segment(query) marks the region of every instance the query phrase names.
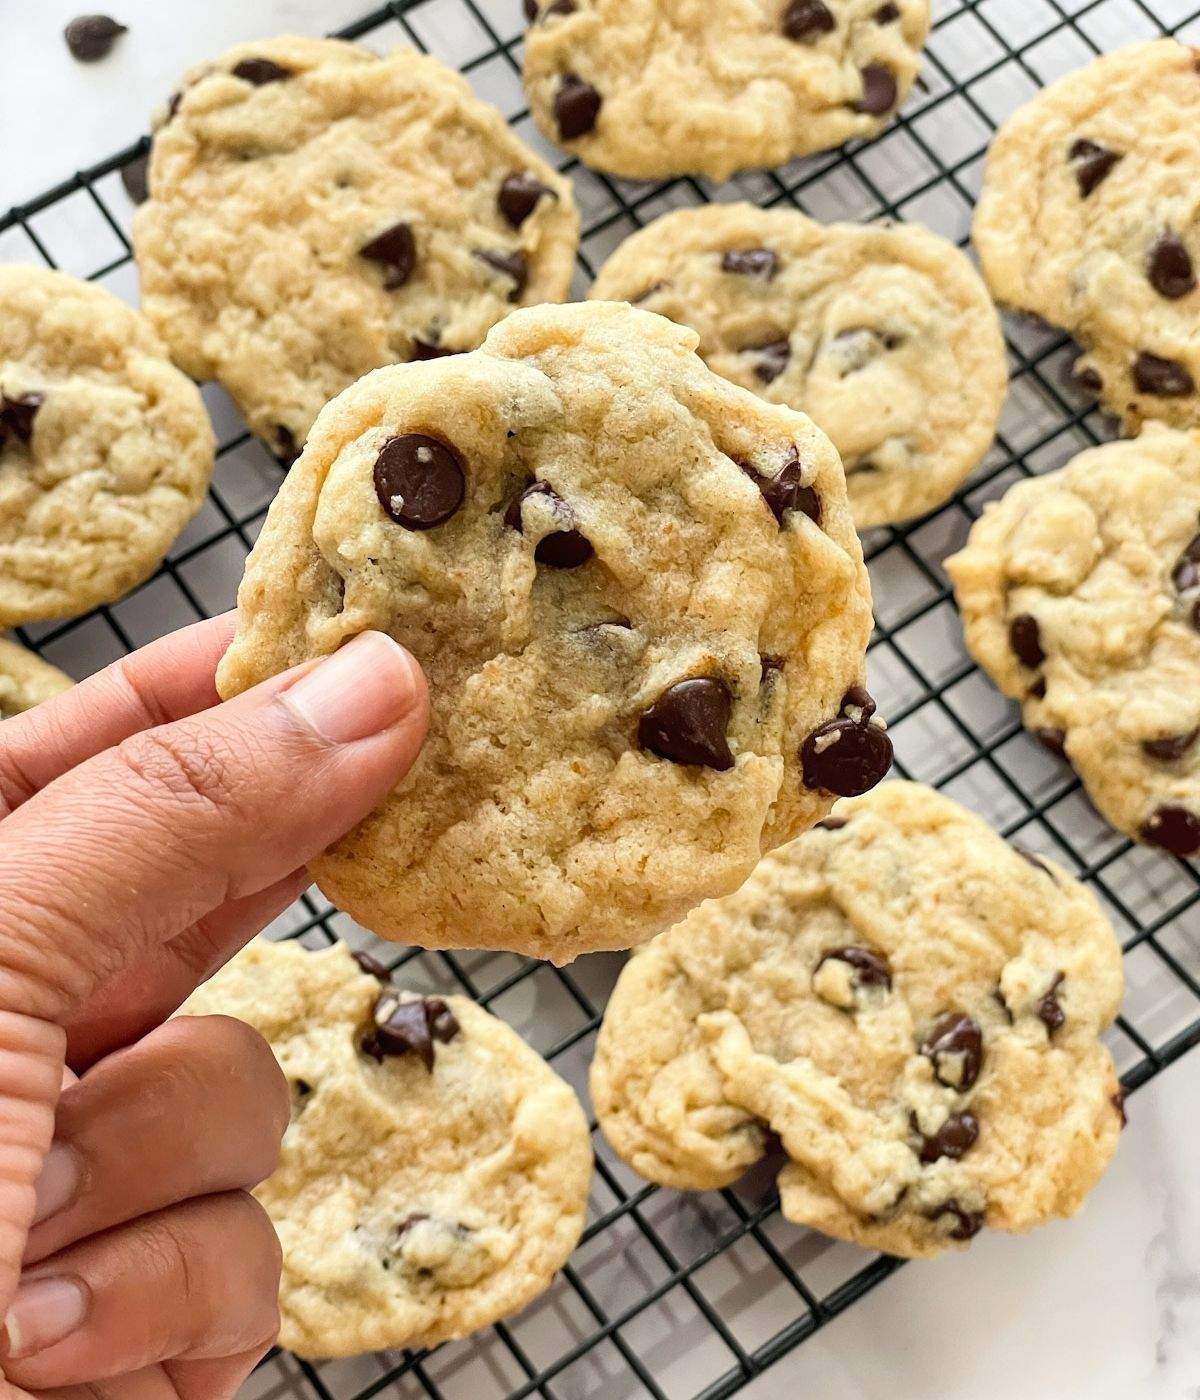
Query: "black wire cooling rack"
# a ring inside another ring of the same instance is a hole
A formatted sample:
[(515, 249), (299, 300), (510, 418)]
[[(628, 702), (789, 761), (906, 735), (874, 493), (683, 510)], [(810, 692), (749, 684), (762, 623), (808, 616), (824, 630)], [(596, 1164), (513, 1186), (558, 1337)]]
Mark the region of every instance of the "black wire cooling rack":
[[(783, 1222), (767, 1170), (723, 1192), (692, 1196), (652, 1188), (633, 1177), (595, 1134), (597, 1169), (588, 1225), (579, 1249), (546, 1295), (515, 1319), (434, 1353), (402, 1352), (316, 1366), (276, 1353), (255, 1373), (246, 1396), (363, 1400), (376, 1395), (474, 1400), (676, 1397), (716, 1400), (736, 1393), (882, 1281), (898, 1265)], [(994, 449), (964, 490), (945, 508), (908, 526), (872, 531), (864, 541), (877, 601), (870, 682), (890, 723), (900, 773), (934, 784), (980, 812), (1006, 835), (1053, 855), (1090, 884), (1108, 908), (1124, 947), (1128, 993), (1110, 1042), (1127, 1089), (1135, 1090), (1200, 1041), (1200, 869), (1119, 838), (1090, 808), (1069, 768), (1041, 751), (966, 655), (941, 560), (960, 544), (983, 505), (1019, 477), (1055, 468), (1112, 431), (1069, 379), (1072, 347), (1062, 335), (1025, 318), (1006, 319), (1012, 390)], [(518, 0), (394, 0), (340, 32), (382, 51), (406, 42), (460, 67), (526, 138), (571, 173), (585, 220), (577, 292), (623, 236), (670, 208), (710, 200), (747, 199), (801, 209), (818, 218), (918, 220), (965, 245), (984, 154), (999, 121), (1044, 82), (1122, 43), (1168, 34), (1200, 40), (1200, 9), (1184, 0), (995, 0), (944, 0), (936, 9), (922, 74), (901, 118), (877, 140), (718, 186), (690, 178), (639, 186), (601, 177), (546, 147), (528, 119), (519, 84), (523, 24)], [(155, 576), (127, 599), (66, 623), (25, 629), (22, 639), (78, 676), (172, 628), (231, 606), (244, 561), (282, 472), (244, 429), (222, 393), (204, 390), (222, 442), (207, 504)], [(621, 959), (599, 954), (564, 970), (507, 955), (430, 953), (391, 946), (381, 952), (420, 990), (462, 991), (511, 1022), (585, 1095), (591, 1044)], [(145, 139), (0, 217), (0, 260), (61, 266), (137, 301), (127, 228), (133, 207), (120, 178), (149, 148)], [(271, 931), (316, 946), (340, 937), (361, 948), (371, 940), (313, 891)]]

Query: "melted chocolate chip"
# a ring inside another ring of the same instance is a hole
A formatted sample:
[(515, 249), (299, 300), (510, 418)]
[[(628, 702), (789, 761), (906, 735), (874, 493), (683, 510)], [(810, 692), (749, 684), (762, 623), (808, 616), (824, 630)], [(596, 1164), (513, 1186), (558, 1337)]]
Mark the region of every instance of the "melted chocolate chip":
[(835, 17), (823, 0), (790, 0), (783, 13), (782, 30), (785, 37), (798, 42), (812, 40), (822, 33), (834, 32), (836, 25)]
[(250, 58), (241, 61), (231, 70), (232, 74), (256, 86), (261, 86), (289, 79), (293, 75), (292, 71), (266, 58)]
[(436, 340), (423, 340), (414, 336), (412, 344), (412, 350), (409, 358), (410, 362), (426, 361), (463, 353), (462, 351), (440, 345)]
[(64, 38), (72, 57), (83, 62), (95, 62), (107, 56), (121, 34), (128, 32), (127, 27), (107, 15), (99, 14), (81, 15), (70, 21), (64, 31)]
[(1090, 140), (1082, 138), (1073, 142), (1068, 152), (1068, 158), (1074, 165), (1074, 171), (1081, 196), (1086, 199), (1100, 183), (1104, 180), (1121, 158), (1121, 155)]
[(561, 522), (560, 527), (540, 539), (534, 549), (535, 562), (559, 569), (571, 569), (579, 567), (591, 558), (594, 551), (590, 541), (574, 526), (575, 516), (570, 506), (545, 482), (534, 481), (510, 502), (504, 516), (506, 527), (522, 532), (522, 505), (526, 500), (540, 496), (546, 497), (552, 507), (555, 520)]
[(0, 432), (8, 431), (27, 445), (31, 442), (35, 418), (44, 401), (44, 395), (32, 393), (15, 397), (0, 394)]
[(367, 260), (381, 264), (385, 270), (384, 285), (385, 290), (395, 290), (407, 282), (415, 268), (417, 256), (415, 239), (411, 225), (406, 222), (399, 222), (379, 234), (360, 249), (360, 255)]
[(120, 168), (120, 180), (131, 202), (137, 205), (144, 203), (149, 194), (148, 177), (149, 153), (144, 153)]
[(880, 64), (868, 64), (861, 71), (863, 89), (861, 97), (852, 104), (853, 110), (861, 114), (879, 116), (893, 109), (897, 101), (898, 93), (896, 78), (890, 69)]
[(528, 268), (526, 255), (521, 250), (476, 250), (474, 256), (481, 261), (505, 277), (511, 279), (514, 285), (508, 294), (507, 300), (511, 303), (518, 302), (527, 284)]
[(949, 1011), (939, 1016), (918, 1048), (920, 1053), (932, 1061), (935, 1079), (947, 1087), (963, 1091), (972, 1087), (977, 1080), (983, 1061), (982, 1031), (976, 1021), (963, 1012)]
[(1078, 369), (1074, 374), (1075, 383), (1083, 391), (1092, 395), (1099, 395), (1103, 389), (1103, 379), (1099, 372), (1094, 367), (1086, 365)]
[(560, 136), (565, 141), (574, 140), (592, 131), (595, 127), (603, 101), (597, 89), (573, 72), (568, 72), (563, 76), (553, 102), (553, 109)]
[(790, 511), (799, 510), (819, 525), (821, 518), (821, 504), (814, 488), (801, 483), (802, 470), (796, 448), (793, 446), (781, 470), (773, 477), (762, 476), (749, 464), (739, 462), (740, 469), (756, 484), (768, 507), (782, 528), (785, 515)]
[(382, 982), (389, 983), (391, 979), (391, 972), (387, 967), (369, 953), (362, 951), (355, 951), (351, 954), (355, 962), (364, 972)]
[[(942, 1158), (958, 1160), (973, 1146), (979, 1136), (979, 1122), (969, 1110), (949, 1115), (939, 1130), (933, 1136), (923, 1136), (919, 1156), (920, 1162), (926, 1166)], [(919, 1131), (913, 1115), (913, 1127)]]
[(897, 4), (889, 2), (880, 6), (873, 14), (874, 21), (881, 26), (897, 21), (900, 17), (901, 13)]
[(840, 717), (851, 719), (856, 724), (865, 724), (875, 715), (877, 708), (875, 700), (863, 686), (853, 685), (843, 695), (839, 709)]
[(1045, 660), (1045, 654), (1041, 645), (1039, 624), (1033, 616), (1027, 613), (1018, 615), (1011, 620), (1009, 627), (1009, 642), (1014, 653), (1022, 664), (1031, 669), (1037, 669)]
[(765, 248), (750, 248), (728, 251), (722, 256), (721, 267), (724, 272), (755, 278), (764, 281), (770, 281), (776, 274), (778, 267), (778, 256), (773, 250)]
[(519, 228), (534, 211), (543, 196), (557, 197), (553, 190), (527, 171), (514, 171), (505, 177), (498, 192), (497, 205), (501, 214), (514, 229)]
[(1182, 857), (1187, 857), (1200, 853), (1200, 817), (1182, 806), (1164, 805), (1157, 808), (1139, 829), (1139, 835), (1145, 843)]
[(1112, 1095), (1110, 1101), (1120, 1117), (1120, 1124), (1123, 1129), (1126, 1126), (1128, 1121), (1125, 1105), (1127, 1095), (1123, 1085)]
[(816, 823), (816, 828), (830, 831), (834, 831), (842, 829), (848, 825), (848, 819), (840, 816), (830, 816)]
[(1134, 383), (1139, 392), (1160, 397), (1181, 397), (1191, 394), (1195, 388), (1194, 380), (1187, 368), (1176, 361), (1158, 356), (1150, 352), (1142, 351), (1137, 356), (1133, 368)]
[(790, 343), (786, 338), (761, 344), (744, 347), (743, 353), (752, 354), (758, 358), (754, 366), (754, 373), (757, 379), (764, 384), (771, 384), (783, 371), (789, 362), (791, 350)]
[(1154, 289), (1167, 299), (1179, 299), (1194, 289), (1196, 282), (1192, 259), (1185, 244), (1174, 230), (1167, 229), (1159, 237), (1152, 248), (1147, 262), (1147, 277)]
[(1189, 732), (1141, 742), (1141, 749), (1150, 757), (1162, 762), (1174, 762), (1182, 758), (1196, 743), (1200, 736), (1200, 726)]
[(823, 952), (814, 969), (814, 975), (828, 960), (836, 960), (847, 964), (853, 971), (855, 984), (859, 986), (880, 987), (890, 991), (892, 987), (891, 967), (884, 956), (867, 948), (856, 946), (845, 946), (829, 949)]
[(1045, 994), (1037, 1001), (1035, 1009), (1037, 1016), (1045, 1026), (1050, 1036), (1065, 1023), (1066, 1016), (1058, 997), (1058, 992), (1065, 980), (1065, 975), (1058, 971)]
[(290, 429), (283, 425), (276, 425), (274, 430), (275, 444), (275, 455), (284, 466), (290, 468), (299, 457), (301, 449), (297, 444), (294, 436)]
[(949, 1232), (949, 1237), (956, 1240), (964, 1241), (973, 1238), (982, 1228), (984, 1221), (983, 1213), (964, 1210), (956, 1199), (950, 1199), (940, 1206), (928, 1212), (926, 1218), (936, 1221), (946, 1216), (953, 1217), (955, 1225)]
[(804, 784), (811, 789), (819, 789), (846, 797), (860, 795), (877, 785), (890, 769), (893, 757), (892, 742), (885, 731), (876, 724), (858, 724), (847, 718), (839, 718), (819, 726), (803, 742), (800, 753)]
[(388, 439), (380, 452), (374, 468), (374, 484), (381, 506), (391, 519), (407, 529), (426, 530), (443, 523), (457, 511), (465, 495), (465, 475), (459, 455), (446, 443), (424, 434), (410, 433)]
[(726, 733), (732, 710), (732, 697), (728, 686), (718, 677), (699, 677), (678, 682), (667, 689), (642, 715), (638, 727), (638, 744), (644, 749), (678, 764), (702, 766), (721, 771), (732, 769), (735, 761), (729, 746)]
[(1063, 729), (1056, 727), (1038, 727), (1033, 730), (1033, 734), (1046, 750), (1058, 757), (1066, 757), (1065, 743), (1067, 735)]

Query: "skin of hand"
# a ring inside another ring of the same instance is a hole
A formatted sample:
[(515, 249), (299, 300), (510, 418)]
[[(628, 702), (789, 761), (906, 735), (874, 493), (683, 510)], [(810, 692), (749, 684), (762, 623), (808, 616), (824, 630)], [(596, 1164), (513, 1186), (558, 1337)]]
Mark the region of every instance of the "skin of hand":
[(214, 689), (214, 669), (234, 630), (229, 616), (188, 628), (135, 653), (46, 704), (0, 725), (0, 1319), (0, 1398), (50, 1396), (57, 1400), (229, 1400), (277, 1332), (278, 1244), (269, 1220), (247, 1191), (272, 1171), (289, 1112), (286, 1084), (265, 1041), (242, 1023), (222, 1017), (167, 1019), (191, 991), (291, 902), (308, 883), (303, 865), (370, 811), (410, 768), (425, 737), (429, 701), (420, 668), (409, 654), (382, 633), (363, 633), (331, 657), (304, 664), (222, 705)]

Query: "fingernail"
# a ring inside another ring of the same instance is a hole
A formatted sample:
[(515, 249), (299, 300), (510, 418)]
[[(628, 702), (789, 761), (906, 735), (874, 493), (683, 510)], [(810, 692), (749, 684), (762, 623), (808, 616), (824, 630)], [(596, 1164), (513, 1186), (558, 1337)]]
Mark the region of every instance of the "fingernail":
[(90, 1295), (82, 1280), (66, 1277), (35, 1278), (21, 1284), (5, 1319), (4, 1330), (4, 1356), (8, 1359), (17, 1359), (38, 1353), (62, 1340), (81, 1326), (87, 1313)]
[(390, 728), (411, 712), (420, 684), (415, 662), (401, 646), (381, 632), (366, 632), (356, 637), (277, 697), (307, 725), (329, 743), (344, 744), (369, 737)]
[(74, 1199), (80, 1183), (81, 1167), (78, 1155), (75, 1150), (63, 1143), (54, 1142), (46, 1155), (36, 1185), (36, 1198), (34, 1223), (39, 1223), (58, 1213)]

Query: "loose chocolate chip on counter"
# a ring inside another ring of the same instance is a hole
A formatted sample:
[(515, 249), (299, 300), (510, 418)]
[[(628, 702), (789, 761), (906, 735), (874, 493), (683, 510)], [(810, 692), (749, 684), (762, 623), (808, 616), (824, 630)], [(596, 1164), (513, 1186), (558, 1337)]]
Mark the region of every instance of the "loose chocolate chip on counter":
[(139, 156), (120, 168), (120, 180), (131, 202), (137, 205), (143, 204), (149, 195), (148, 178), (149, 152)]
[(891, 768), (894, 749), (890, 738), (880, 726), (868, 723), (860, 726), (847, 718), (839, 718), (819, 726), (803, 742), (800, 753), (804, 784), (811, 789), (819, 789), (846, 797), (860, 795), (877, 785)]
[(384, 285), (385, 290), (395, 290), (408, 281), (415, 267), (417, 255), (415, 238), (410, 223), (400, 222), (383, 231), (360, 249), (360, 255), (367, 260), (381, 264), (385, 268)]
[(525, 255), (521, 250), (476, 250), (474, 256), (491, 268), (505, 277), (511, 279), (514, 285), (508, 294), (507, 300), (512, 303), (519, 301), (527, 283), (528, 267)]
[(1159, 237), (1152, 248), (1147, 262), (1147, 277), (1154, 289), (1167, 299), (1180, 299), (1195, 288), (1196, 280), (1192, 259), (1186, 246), (1177, 233), (1167, 228)]
[(956, 1223), (949, 1232), (950, 1238), (962, 1241), (969, 1240), (979, 1233), (984, 1223), (984, 1213), (964, 1210), (956, 1199), (950, 1199), (941, 1206), (927, 1212), (927, 1218), (935, 1222), (946, 1216), (952, 1217)]
[(286, 467), (290, 468), (300, 455), (301, 448), (297, 445), (294, 434), (285, 425), (276, 425), (274, 432), (276, 446), (275, 451), (276, 458)]
[(1146, 755), (1162, 762), (1174, 762), (1184, 757), (1200, 738), (1200, 726), (1189, 732), (1141, 742), (1141, 748)]
[(638, 727), (638, 744), (644, 749), (675, 763), (708, 767), (720, 772), (732, 769), (735, 761), (729, 746), (726, 733), (732, 710), (732, 696), (725, 682), (717, 677), (698, 677), (679, 682), (669, 687), (641, 716)]
[(1110, 1101), (1120, 1117), (1120, 1124), (1123, 1129), (1126, 1126), (1128, 1121), (1125, 1105), (1127, 1095), (1123, 1085), (1112, 1095)]
[(781, 470), (773, 477), (762, 476), (748, 463), (738, 463), (739, 467), (757, 486), (766, 503), (782, 528), (786, 512), (799, 510), (819, 525), (821, 518), (821, 504), (814, 488), (801, 484), (802, 471), (797, 450), (793, 445)]
[(982, 1030), (974, 1019), (959, 1011), (948, 1011), (939, 1016), (918, 1048), (920, 1053), (932, 1061), (935, 1078), (945, 1086), (962, 1091), (969, 1089), (977, 1080), (983, 1061)]
[[(935, 1135), (923, 1137), (918, 1159), (926, 1166), (943, 1158), (958, 1160), (975, 1144), (979, 1134), (979, 1122), (969, 1110), (949, 1115)], [(911, 1121), (914, 1129), (920, 1131), (914, 1114)]]
[(1063, 729), (1056, 727), (1038, 727), (1033, 730), (1034, 735), (1041, 745), (1048, 751), (1058, 757), (1066, 757), (1066, 734)]
[(1073, 142), (1068, 152), (1068, 159), (1074, 164), (1077, 183), (1082, 197), (1086, 199), (1106, 177), (1121, 158), (1120, 154), (1086, 138), (1080, 138)]
[(11, 433), (27, 445), (32, 441), (35, 416), (45, 401), (42, 394), (29, 394), (12, 397), (0, 394), (0, 429)]
[(64, 38), (72, 57), (83, 62), (94, 62), (104, 58), (110, 53), (117, 39), (128, 31), (127, 27), (107, 15), (99, 14), (81, 15), (70, 21), (64, 31)]
[(250, 58), (241, 61), (231, 70), (233, 75), (256, 86), (260, 86), (286, 80), (293, 76), (292, 71), (266, 58)]
[(514, 171), (507, 175), (502, 182), (497, 197), (497, 205), (500, 212), (509, 224), (515, 229), (519, 228), (534, 211), (543, 195), (556, 200), (555, 192), (528, 171)]
[(1031, 669), (1037, 669), (1045, 660), (1045, 654), (1041, 644), (1039, 623), (1032, 615), (1025, 613), (1012, 618), (1009, 627), (1009, 640), (1011, 648), (1021, 663)]
[(553, 109), (560, 136), (564, 140), (574, 140), (592, 131), (595, 127), (602, 104), (602, 97), (596, 88), (571, 71), (563, 76), (553, 102)]
[(888, 2), (880, 6), (873, 14), (874, 21), (881, 26), (897, 21), (901, 15), (900, 8), (889, 0)]
[(742, 352), (758, 357), (754, 367), (754, 373), (757, 379), (764, 384), (770, 384), (781, 374), (788, 364), (791, 352), (790, 343), (786, 338), (761, 344), (744, 347)]
[(833, 831), (839, 830), (845, 828), (848, 824), (848, 819), (840, 816), (831, 816), (816, 822), (816, 828), (824, 830)]
[(382, 982), (387, 983), (391, 981), (391, 971), (377, 959), (365, 951), (354, 951), (352, 955), (355, 962), (364, 972)]
[(819, 34), (833, 32), (836, 27), (835, 17), (823, 0), (790, 0), (784, 11), (782, 19), (782, 31), (787, 38), (800, 42), (815, 39)]
[(440, 345), (436, 340), (424, 340), (415, 336), (412, 343), (412, 350), (409, 358), (410, 362), (425, 361), (451, 356), (464, 352)]
[(845, 946), (824, 950), (814, 969), (814, 976), (827, 961), (836, 960), (844, 963), (852, 969), (854, 980), (859, 986), (880, 987), (890, 991), (892, 987), (892, 976), (890, 966), (885, 957), (867, 948), (856, 946)]
[(770, 281), (775, 275), (778, 269), (778, 256), (773, 250), (765, 248), (750, 248), (727, 251), (721, 258), (721, 269), (726, 272), (756, 278), (763, 281)]
[(861, 71), (863, 91), (861, 97), (852, 104), (853, 110), (861, 114), (879, 116), (893, 109), (897, 101), (898, 91), (896, 78), (890, 69), (880, 64), (868, 64)]
[(1140, 838), (1148, 844), (1182, 857), (1192, 856), (1200, 853), (1200, 816), (1180, 806), (1162, 805), (1155, 810), (1139, 829)]
[(1073, 377), (1076, 384), (1082, 391), (1092, 395), (1099, 395), (1103, 389), (1103, 379), (1099, 372), (1092, 366), (1084, 365), (1075, 372)]
[(445, 522), (459, 509), (465, 493), (465, 475), (460, 458), (453, 448), (438, 439), (417, 432), (390, 438), (380, 452), (374, 468), (374, 485), (382, 508), (397, 523), (412, 530), (426, 530)]
[(558, 569), (573, 569), (581, 566), (591, 558), (594, 551), (590, 542), (575, 526), (575, 514), (569, 505), (545, 482), (534, 481), (509, 503), (503, 519), (507, 527), (522, 532), (522, 505), (526, 500), (540, 496), (545, 497), (550, 505), (556, 522), (561, 522), (560, 527), (540, 539), (534, 549), (534, 561)]
[(1176, 361), (1158, 356), (1150, 352), (1143, 351), (1138, 354), (1133, 366), (1133, 377), (1135, 385), (1139, 392), (1160, 397), (1181, 397), (1191, 394), (1196, 389), (1193, 377), (1186, 367)]
[(1065, 981), (1065, 975), (1059, 971), (1053, 979), (1049, 988), (1037, 1002), (1035, 1009), (1037, 1015), (1051, 1035), (1062, 1026), (1066, 1019), (1064, 1011), (1058, 997), (1059, 990)]

